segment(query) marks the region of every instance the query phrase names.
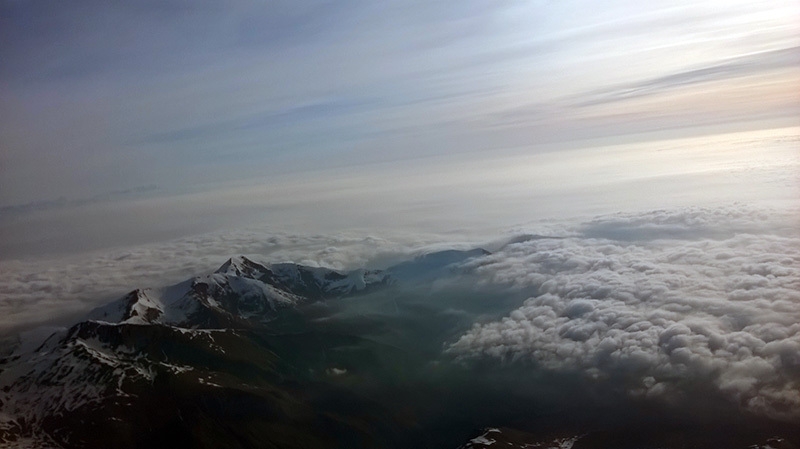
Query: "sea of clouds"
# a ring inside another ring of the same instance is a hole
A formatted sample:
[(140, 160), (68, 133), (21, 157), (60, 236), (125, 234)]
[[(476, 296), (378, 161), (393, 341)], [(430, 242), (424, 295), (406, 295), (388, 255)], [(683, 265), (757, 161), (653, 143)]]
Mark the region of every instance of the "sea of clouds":
[(3, 262), (0, 271), (0, 326), (6, 334), (44, 324), (69, 325), (92, 308), (119, 297), (134, 288), (166, 285), (214, 270), (232, 255), (243, 254), (265, 262), (290, 261), (345, 270), (363, 266), (382, 268), (421, 253), (450, 248), (486, 247), (492, 254), (470, 260), (464, 268), (464, 285), (475, 285), (475, 292), (487, 292), (487, 311), (492, 301), (509, 294), (527, 299), (508, 309), (508, 301), (493, 314), (472, 316), (476, 323), (444, 346), (445, 355), (468, 364), (477, 361), (585, 376), (588, 382), (613, 382), (633, 397), (669, 401), (707, 389), (746, 412), (792, 422), (800, 417), (800, 211), (729, 204), (725, 206), (683, 208), (601, 216), (589, 220), (533, 223), (496, 240), (447, 242), (442, 235), (394, 234), (391, 238), (346, 234), (303, 235), (262, 229), (216, 232), (159, 243), (49, 260), (23, 259)]
[(800, 229), (798, 215), (732, 206), (721, 208), (697, 208), (600, 217), (577, 226), (567, 238), (520, 238), (491, 255), (471, 262), (471, 267), (484, 285), (501, 285), (532, 292), (520, 307), (497, 321), (477, 323), (445, 350), (461, 361), (494, 360), (503, 365), (528, 365), (555, 372), (582, 373), (589, 379), (621, 383), (630, 395), (673, 401), (702, 384), (754, 414), (793, 421), (800, 420)]

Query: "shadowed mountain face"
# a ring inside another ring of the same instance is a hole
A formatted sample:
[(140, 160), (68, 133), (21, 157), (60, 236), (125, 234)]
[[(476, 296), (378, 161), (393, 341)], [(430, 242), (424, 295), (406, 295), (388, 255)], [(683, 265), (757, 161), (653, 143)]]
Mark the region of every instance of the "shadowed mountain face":
[(482, 250), (434, 253), (381, 271), (356, 270), (347, 273), (292, 264), (262, 265), (242, 257), (231, 259), (214, 272), (167, 288), (136, 290), (117, 301), (90, 312), (88, 319), (48, 338), (33, 351), (16, 351), (1, 361), (0, 446), (82, 448), (106, 447), (357, 448), (426, 448), (487, 447), (620, 448), (749, 447), (792, 449), (799, 432), (791, 423), (758, 418), (721, 405), (724, 399), (705, 394), (692, 411), (628, 396), (607, 382), (586, 383), (584, 373), (551, 372), (531, 364), (464, 363), (449, 355), (445, 349), (478, 322), (500, 318), (523, 302), (525, 294), (509, 290), (488, 299), (483, 287), (469, 280), (466, 269), (488, 253)]

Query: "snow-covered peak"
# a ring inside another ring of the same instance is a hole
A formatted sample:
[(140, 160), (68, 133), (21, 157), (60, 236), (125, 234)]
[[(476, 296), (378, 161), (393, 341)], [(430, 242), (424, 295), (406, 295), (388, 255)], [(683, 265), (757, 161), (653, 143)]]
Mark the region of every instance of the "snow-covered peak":
[(119, 300), (93, 310), (87, 318), (93, 321), (130, 324), (162, 324), (190, 328), (210, 328), (245, 325), (250, 321), (262, 322), (274, 319), (280, 309), (311, 301), (326, 300), (369, 291), (400, 282), (416, 282), (458, 271), (458, 265), (471, 258), (488, 254), (483, 249), (467, 251), (445, 251), (428, 254), (385, 270), (373, 270), (359, 269), (345, 272), (323, 267), (312, 267), (291, 263), (260, 264), (244, 256), (233, 256), (214, 272), (166, 288), (156, 289), (136, 289)]
[(233, 275), (243, 277), (258, 278), (268, 271), (266, 267), (251, 260), (243, 256), (236, 256), (229, 259), (214, 272), (220, 274)]
[(87, 318), (94, 321), (131, 324), (165, 324), (181, 327), (204, 328), (245, 324), (248, 320), (261, 322), (273, 319), (280, 309), (309, 301), (325, 300), (368, 291), (399, 282), (416, 282), (457, 272), (458, 266), (470, 258), (489, 254), (481, 248), (469, 251), (445, 251), (428, 254), (385, 270), (373, 270), (359, 269), (345, 272), (323, 267), (312, 267), (291, 263), (260, 264), (244, 256), (233, 256), (214, 272), (166, 288), (156, 289), (136, 289), (119, 300), (93, 310)]
[(163, 313), (159, 303), (150, 298), (148, 294), (149, 289), (137, 289), (132, 291), (119, 300), (110, 303), (93, 310), (89, 313), (88, 320), (110, 322), (115, 323), (137, 318), (140, 320), (152, 319), (156, 315)]
[(230, 259), (214, 272), (163, 289), (136, 289), (119, 300), (93, 310), (87, 318), (93, 321), (130, 324), (162, 324), (191, 328), (210, 328), (242, 325), (249, 321), (263, 322), (273, 319), (281, 308), (288, 307), (307, 301), (326, 299), (362, 290), (373, 284), (385, 280), (378, 273), (359, 270), (349, 273), (342, 273), (326, 268), (315, 268), (289, 263), (264, 266), (241, 255)]
[(163, 300), (160, 295), (151, 298), (148, 292), (152, 294), (152, 290), (148, 289), (143, 290), (138, 289), (130, 294), (128, 314), (129, 318), (126, 321), (132, 324), (136, 324), (153, 322), (163, 315), (165, 305)]
[(169, 287), (158, 289), (137, 289), (129, 293), (125, 297), (93, 310), (87, 315), (87, 320), (114, 323), (139, 324), (150, 324), (157, 323), (180, 324), (188, 318), (188, 313), (195, 308), (193, 304), (188, 304), (184, 299), (191, 289), (191, 282), (186, 281)]
[(517, 430), (506, 428), (486, 428), (481, 431), (481, 434), (473, 438), (458, 449), (484, 449), (493, 447), (504, 448), (552, 449), (571, 449), (582, 436), (576, 436), (557, 438), (542, 438), (538, 436)]

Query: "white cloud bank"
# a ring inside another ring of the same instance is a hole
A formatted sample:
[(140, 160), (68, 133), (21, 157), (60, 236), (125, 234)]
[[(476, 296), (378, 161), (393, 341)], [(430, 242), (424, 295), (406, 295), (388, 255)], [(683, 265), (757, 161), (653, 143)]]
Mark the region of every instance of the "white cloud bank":
[(700, 384), (710, 386), (748, 411), (781, 419), (800, 420), (800, 235), (797, 217), (737, 208), (720, 209), (698, 209), (601, 218), (583, 225), (573, 237), (562, 239), (536, 239), (515, 243), (473, 265), (485, 283), (510, 285), (535, 292), (523, 305), (499, 321), (477, 324), (447, 349), (461, 360), (496, 359), (504, 363), (525, 363), (556, 371), (583, 371), (588, 378), (623, 382), (629, 394), (672, 399)]

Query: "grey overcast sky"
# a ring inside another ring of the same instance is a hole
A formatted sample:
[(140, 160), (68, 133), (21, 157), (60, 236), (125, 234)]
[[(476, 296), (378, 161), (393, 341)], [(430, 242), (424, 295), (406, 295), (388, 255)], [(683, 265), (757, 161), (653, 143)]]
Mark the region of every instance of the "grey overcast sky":
[(110, 1), (0, 0), (0, 205), (5, 215), (28, 203), (86, 200), (138, 189), (165, 193), (192, 191), (215, 183), (326, 168), (434, 156), (480, 153), (483, 158), (501, 150), (550, 143), (660, 131), (678, 135), (692, 127), (711, 125), (737, 130), (790, 124), (797, 121), (800, 63), (800, 4), (796, 1), (698, 1), (388, 0), (371, 3), (359, 0), (221, 0)]

